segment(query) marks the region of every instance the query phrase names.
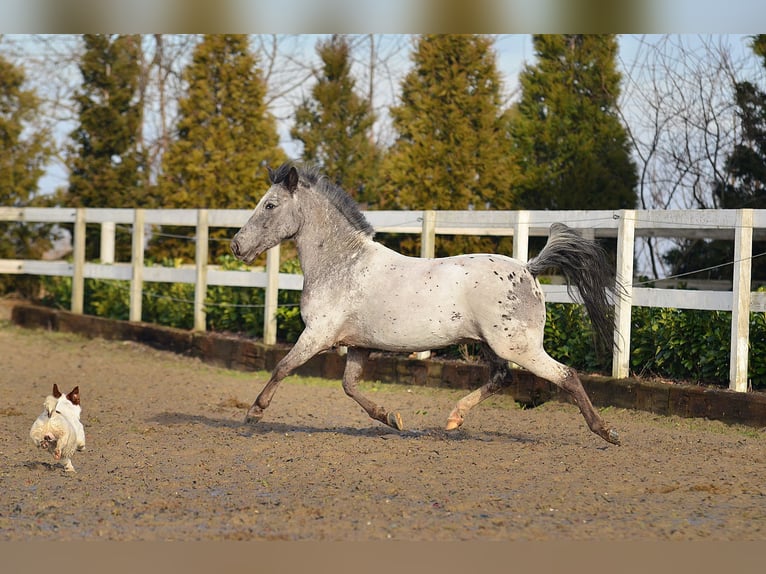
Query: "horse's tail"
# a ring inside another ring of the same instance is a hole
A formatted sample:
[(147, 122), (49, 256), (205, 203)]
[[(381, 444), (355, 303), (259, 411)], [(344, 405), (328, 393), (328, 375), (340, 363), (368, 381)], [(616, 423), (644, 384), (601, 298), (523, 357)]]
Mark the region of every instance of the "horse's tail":
[[(553, 223), (550, 229), (550, 235), (547, 243), (541, 252), (527, 263), (527, 268), (535, 278), (548, 269), (557, 268), (562, 272), (566, 280), (569, 294), (574, 299), (584, 304), (598, 337), (608, 349), (613, 344), (613, 309), (610, 303), (610, 294), (614, 295), (616, 283), (604, 250), (597, 242), (583, 238), (576, 231), (561, 223)], [(579, 294), (572, 292), (572, 286), (576, 286)]]

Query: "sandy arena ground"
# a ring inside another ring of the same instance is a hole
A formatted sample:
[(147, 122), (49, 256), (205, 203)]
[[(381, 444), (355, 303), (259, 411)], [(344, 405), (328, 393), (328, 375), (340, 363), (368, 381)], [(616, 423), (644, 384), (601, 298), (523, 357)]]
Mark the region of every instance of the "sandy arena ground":
[[(266, 374), (233, 372), (130, 343), (86, 339), (64, 334), (25, 330), (0, 321), (0, 386), (4, 395), (0, 410), (0, 541), (125, 540), (387, 540), (766, 540), (766, 432), (712, 421), (672, 418), (611, 408), (602, 413), (621, 433), (623, 447), (610, 446), (589, 431), (575, 406), (553, 403), (522, 411), (507, 395), (489, 400), (471, 412), (462, 429), (449, 435), (440, 429), (461, 392), (365, 382), (363, 389), (376, 401), (401, 412), (407, 430), (400, 434), (371, 420), (342, 390), (339, 382), (290, 378), (280, 388), (260, 425), (243, 427), (244, 412), (265, 383)], [(72, 459), (78, 473), (67, 476), (48, 454), (34, 448), (27, 434), (54, 382), (65, 392), (79, 384), (88, 449)]]

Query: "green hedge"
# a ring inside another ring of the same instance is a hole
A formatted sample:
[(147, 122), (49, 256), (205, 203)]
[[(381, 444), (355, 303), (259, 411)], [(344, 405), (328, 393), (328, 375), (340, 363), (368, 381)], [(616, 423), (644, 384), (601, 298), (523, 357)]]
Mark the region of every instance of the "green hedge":
[[(655, 377), (727, 386), (729, 376), (730, 312), (633, 307), (632, 318), (630, 369), (638, 376)], [(547, 307), (547, 321), (545, 331), (545, 349), (557, 360), (586, 372), (611, 373), (611, 355), (596, 352), (590, 323), (579, 305), (549, 303)], [(207, 292), (207, 330), (235, 333), (257, 338), (263, 337), (263, 289), (209, 286)], [(143, 290), (142, 321), (186, 329), (193, 327), (194, 286), (188, 284), (146, 283)], [(127, 320), (129, 311), (129, 285), (127, 281), (87, 279), (85, 283), (85, 314)], [(751, 313), (749, 376), (754, 389), (766, 389), (766, 312)], [(303, 328), (299, 307), (300, 291), (280, 291), (277, 315), (279, 341), (294, 342)], [(54, 307), (69, 308), (71, 299), (71, 278), (47, 277), (43, 281), (45, 295), (41, 303)], [(244, 265), (230, 256), (224, 256), (217, 261), (225, 269), (245, 269)], [(301, 271), (296, 259), (281, 264), (280, 271), (290, 273)], [(444, 351), (447, 356), (461, 356), (466, 354), (465, 348)], [(162, 261), (159, 265), (178, 266), (177, 261)]]
[[(259, 338), (263, 337), (264, 290), (244, 287), (208, 286), (206, 296), (206, 328), (211, 331), (228, 332)], [(144, 282), (142, 296), (142, 321), (184, 329), (192, 329), (193, 323), (194, 284)], [(127, 321), (129, 315), (129, 282), (120, 280), (85, 279), (84, 313), (93, 315)], [(303, 328), (299, 310), (300, 291), (279, 291), (278, 339), (293, 343)], [(44, 277), (42, 282), (44, 294), (40, 303), (52, 307), (69, 309), (71, 300), (71, 277)], [(216, 260), (223, 270), (239, 270), (247, 268), (232, 256), (226, 255)], [(180, 260), (163, 260), (155, 265), (178, 268)], [(287, 261), (281, 268), (281, 272), (294, 272), (295, 264)]]
[[(729, 378), (731, 312), (705, 311), (659, 308), (634, 307), (632, 311), (630, 357), (630, 370), (637, 375), (727, 386)], [(561, 362), (589, 372), (611, 373), (611, 357), (599, 357), (594, 350), (592, 329), (580, 306), (563, 304), (548, 304), (545, 347), (549, 354)], [(754, 389), (766, 389), (766, 313), (761, 312), (750, 315), (750, 347), (748, 376)]]

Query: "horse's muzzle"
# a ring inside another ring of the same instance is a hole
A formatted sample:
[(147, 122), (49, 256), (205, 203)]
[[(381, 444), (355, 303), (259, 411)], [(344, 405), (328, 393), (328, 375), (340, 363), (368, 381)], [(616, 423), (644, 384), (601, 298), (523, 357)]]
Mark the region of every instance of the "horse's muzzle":
[(230, 246), (230, 248), (235, 257), (240, 258), (241, 258), (241, 248), (239, 243), (236, 237), (231, 241)]

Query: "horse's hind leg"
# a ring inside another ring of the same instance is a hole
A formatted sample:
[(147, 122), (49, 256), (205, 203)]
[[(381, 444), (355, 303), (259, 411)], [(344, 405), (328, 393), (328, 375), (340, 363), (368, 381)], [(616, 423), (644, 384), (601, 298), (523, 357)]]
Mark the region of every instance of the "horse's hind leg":
[(507, 361), (503, 360), (485, 347), (483, 354), (490, 364), (490, 381), (459, 400), (455, 407), (450, 414), (448, 418), (445, 430), (450, 431), (458, 428), (463, 424), (465, 415), (475, 406), (489, 397), (499, 392), (510, 384), (508, 365)]
[(554, 383), (566, 391), (578, 406), (591, 431), (610, 443), (620, 445), (619, 433), (614, 428), (608, 428), (601, 417), (594, 408), (575, 370), (554, 360), (541, 348), (538, 353), (533, 356), (528, 356), (523, 359), (515, 359), (518, 363), (538, 376)]
[(370, 417), (398, 430), (403, 430), (403, 425), (401, 417), (398, 412), (388, 412), (382, 407), (372, 402), (357, 390), (357, 383), (361, 378), (363, 373), (364, 365), (369, 354), (369, 350), (365, 349), (352, 348), (348, 349), (346, 364), (343, 377), (343, 388), (346, 394), (357, 402), (367, 413)]

